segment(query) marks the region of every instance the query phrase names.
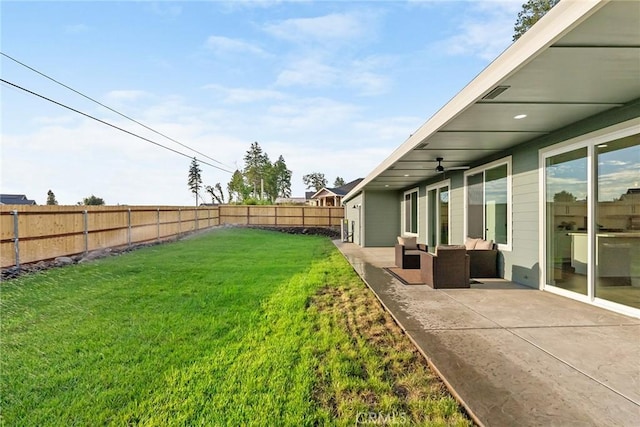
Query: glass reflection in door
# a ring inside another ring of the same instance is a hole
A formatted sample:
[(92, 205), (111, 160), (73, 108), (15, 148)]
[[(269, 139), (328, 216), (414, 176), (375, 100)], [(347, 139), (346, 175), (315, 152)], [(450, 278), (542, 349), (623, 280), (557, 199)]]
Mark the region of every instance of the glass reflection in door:
[(634, 135), (596, 146), (597, 174), (596, 234), (595, 238), (596, 252), (595, 297), (604, 299), (640, 309), (640, 135)]
[(588, 163), (586, 147), (547, 158), (545, 162), (546, 234), (546, 284), (587, 295), (588, 246), (587, 229), (587, 196), (588, 192), (587, 171)]

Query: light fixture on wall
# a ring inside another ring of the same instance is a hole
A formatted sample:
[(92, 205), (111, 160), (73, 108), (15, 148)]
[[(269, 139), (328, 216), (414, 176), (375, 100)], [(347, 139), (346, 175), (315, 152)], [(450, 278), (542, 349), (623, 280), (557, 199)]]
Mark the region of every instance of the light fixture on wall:
[(513, 118), (517, 120), (523, 119), (527, 117), (527, 114), (519, 114), (513, 117)]

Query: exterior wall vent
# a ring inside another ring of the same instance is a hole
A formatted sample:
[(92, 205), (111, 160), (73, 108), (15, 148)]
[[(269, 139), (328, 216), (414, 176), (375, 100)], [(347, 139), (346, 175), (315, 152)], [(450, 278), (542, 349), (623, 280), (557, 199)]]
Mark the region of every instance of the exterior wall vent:
[(497, 86), (484, 96), (481, 98), (484, 100), (492, 100), (494, 99), (511, 87), (509, 86)]

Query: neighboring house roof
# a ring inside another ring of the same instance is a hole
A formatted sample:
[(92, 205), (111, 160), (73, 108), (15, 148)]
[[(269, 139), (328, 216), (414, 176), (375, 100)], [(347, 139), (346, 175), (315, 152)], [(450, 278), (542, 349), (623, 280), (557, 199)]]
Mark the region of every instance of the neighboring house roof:
[(358, 185), (364, 178), (359, 178), (348, 183), (342, 186), (338, 187), (331, 188), (325, 187), (320, 190), (312, 195), (311, 198), (313, 199), (317, 198), (321, 195), (326, 194), (330, 196), (338, 196), (342, 197), (349, 193), (352, 189)]
[(310, 200), (313, 196), (316, 193), (312, 191), (308, 191), (306, 192), (305, 193), (305, 198), (306, 200)]
[[(345, 197), (347, 201), (364, 190), (402, 190), (437, 177), (437, 158), (442, 156), (444, 168), (480, 165), (493, 155), (526, 143), (600, 113), (632, 105), (640, 100), (640, 45), (640, 8), (637, 1), (561, 1), (417, 130)], [(527, 114), (527, 118), (516, 120), (520, 114)], [(415, 84), (435, 84), (426, 81)]]
[(33, 200), (28, 199), (25, 194), (0, 194), (0, 204), (5, 205), (9, 205), (13, 204), (18, 205), (36, 205), (37, 203)]

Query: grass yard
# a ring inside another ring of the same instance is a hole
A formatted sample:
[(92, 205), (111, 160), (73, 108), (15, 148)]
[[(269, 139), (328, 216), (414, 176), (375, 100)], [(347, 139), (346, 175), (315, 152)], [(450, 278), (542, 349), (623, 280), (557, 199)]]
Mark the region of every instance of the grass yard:
[(460, 408), (340, 254), (328, 238), (245, 229), (220, 229), (183, 241), (151, 247), (81, 265), (60, 268), (2, 283), (0, 288), (1, 342), (0, 366), (1, 424), (9, 426), (112, 425), (170, 426), (175, 425), (275, 425), (351, 425), (382, 420), (399, 425), (471, 425)]

